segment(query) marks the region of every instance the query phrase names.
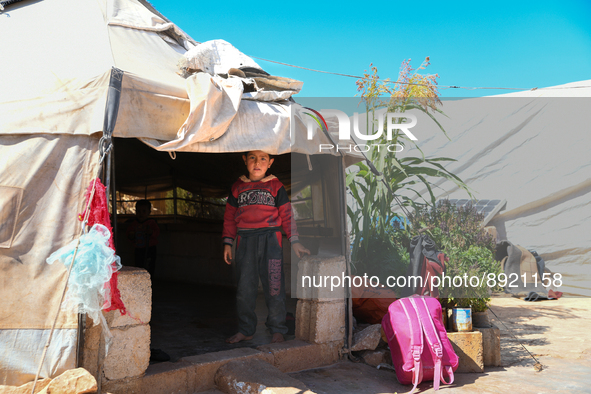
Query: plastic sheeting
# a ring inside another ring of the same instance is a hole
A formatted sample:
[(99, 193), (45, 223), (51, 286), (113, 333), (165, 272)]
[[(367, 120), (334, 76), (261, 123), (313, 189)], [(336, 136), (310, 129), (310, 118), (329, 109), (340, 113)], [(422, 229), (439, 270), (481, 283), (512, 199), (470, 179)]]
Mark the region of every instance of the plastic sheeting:
[(105, 287), (105, 283), (109, 282), (114, 272), (118, 271), (121, 267), (120, 259), (109, 246), (109, 241), (111, 234), (108, 228), (100, 224), (95, 224), (88, 233), (81, 235), (79, 240), (75, 240), (51, 254), (46, 260), (49, 265), (59, 260), (67, 269), (73, 263), (68, 283), (65, 302), (61, 306), (63, 310), (88, 314), (94, 322), (100, 321), (99, 313), (103, 308), (105, 300), (109, 300), (107, 307), (110, 307), (110, 289)]
[[(36, 330), (32, 329), (6, 330), (2, 329), (0, 335), (0, 385), (18, 386), (34, 380), (50, 330)], [(67, 370), (76, 368), (77, 329), (56, 329), (53, 334), (52, 340), (47, 352), (43, 366), (40, 373), (40, 378), (53, 377), (59, 375)]]
[[(588, 148), (591, 144), (591, 135), (588, 131), (591, 123), (591, 80), (555, 88), (522, 93), (528, 98), (520, 98), (515, 95), (444, 102), (442, 109), (446, 116), (437, 117), (452, 140), (446, 138), (432, 121), (418, 114), (418, 122), (413, 131), (419, 140), (419, 146), (427, 156), (448, 157), (458, 160), (445, 166), (466, 182), (477, 199), (507, 199), (507, 207), (494, 217), (490, 224), (495, 226), (501, 238), (538, 252), (546, 262), (549, 269), (563, 274), (563, 286), (556, 290), (591, 296), (591, 248), (589, 241), (591, 226), (591, 164), (588, 158)], [(467, 198), (466, 193), (460, 191), (450, 182), (439, 182), (435, 190), (439, 197)], [(407, 154), (416, 156), (417, 151), (409, 150)], [(535, 97), (544, 94), (560, 97)]]
[(231, 44), (223, 40), (212, 40), (200, 44), (189, 50), (184, 56), (187, 64), (183, 66), (188, 69), (197, 70), (208, 73), (212, 75), (219, 74), (227, 74), (231, 68), (239, 69), (245, 67), (257, 69), (263, 72), (262, 68), (252, 59), (241, 52)]
[(177, 134), (177, 138), (164, 144), (159, 144), (150, 139), (145, 141), (158, 150), (179, 151), (192, 151), (191, 145), (197, 143), (206, 143), (214, 141), (224, 134), (237, 114), (240, 105), (243, 88), (242, 81), (238, 78), (224, 79), (220, 77), (214, 77), (205, 73), (197, 73), (187, 79), (187, 87), (191, 104), (190, 114)]

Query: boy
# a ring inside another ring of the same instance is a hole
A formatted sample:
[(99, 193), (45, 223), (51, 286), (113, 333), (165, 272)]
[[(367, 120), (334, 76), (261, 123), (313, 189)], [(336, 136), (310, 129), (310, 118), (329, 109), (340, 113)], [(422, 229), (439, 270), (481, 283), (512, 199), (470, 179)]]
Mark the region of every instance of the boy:
[(131, 241), (135, 248), (135, 266), (147, 269), (153, 279), (154, 277), (158, 238), (159, 234), (159, 228), (155, 219), (149, 218), (151, 211), (151, 203), (147, 200), (138, 200), (135, 205), (136, 209), (136, 217), (130, 221), (127, 231), (127, 238)]
[(282, 264), (281, 229), (282, 227), (298, 257), (311, 253), (299, 242), (287, 193), (281, 182), (274, 176), (265, 175), (275, 160), (263, 151), (249, 151), (243, 158), (248, 171), (248, 177), (242, 176), (232, 187), (226, 206), (223, 231), (224, 259), (227, 264), (231, 264), (232, 256), (232, 243), (236, 238), (236, 254), (235, 259), (238, 272), (237, 306), (239, 321), (239, 332), (226, 340), (229, 344), (252, 339), (256, 330), (257, 318), (255, 310), (259, 276), (262, 282), (268, 313), (266, 324), (273, 336), (272, 343), (284, 341), (283, 335), (287, 333), (285, 300), (284, 275)]

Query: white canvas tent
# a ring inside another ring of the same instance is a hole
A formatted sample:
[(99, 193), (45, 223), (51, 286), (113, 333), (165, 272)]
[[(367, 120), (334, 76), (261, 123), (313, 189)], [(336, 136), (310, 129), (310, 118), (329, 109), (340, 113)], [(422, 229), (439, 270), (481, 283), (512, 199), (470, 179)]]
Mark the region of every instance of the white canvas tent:
[[(23, 0), (6, 6), (0, 17), (0, 34), (3, 38), (0, 60), (0, 241), (1, 298), (0, 321), (0, 384), (20, 384), (33, 378), (57, 308), (65, 273), (64, 266), (46, 264), (45, 259), (55, 250), (73, 240), (81, 230), (77, 216), (83, 209), (85, 188), (98, 172), (99, 142), (101, 136), (139, 139), (157, 149), (197, 152), (239, 152), (257, 148), (273, 154), (291, 153), (290, 128), (304, 128), (302, 120), (291, 116), (292, 101), (266, 102), (236, 99), (235, 84), (201, 74), (186, 80), (179, 75), (178, 60), (195, 42), (177, 27), (144, 2), (137, 0)], [(77, 315), (62, 313), (40, 376), (53, 376), (76, 365)], [(322, 134), (311, 141), (300, 140), (296, 151), (307, 154), (315, 153)], [(226, 121), (227, 129), (221, 133), (215, 128), (218, 117)], [(211, 127), (199, 128), (195, 118), (210, 122)]]
[[(590, 124), (591, 120), (591, 80), (553, 87), (490, 97), (445, 101), (442, 109), (446, 116), (437, 117), (449, 135), (449, 141), (432, 121), (417, 114), (419, 121), (413, 131), (419, 140), (418, 145), (426, 156), (449, 157), (458, 161), (445, 166), (467, 183), (477, 199), (506, 199), (506, 206), (489, 224), (496, 226), (501, 238), (538, 252), (546, 261), (550, 270), (563, 274), (563, 284), (559, 291), (591, 296), (591, 172), (588, 148), (591, 144)], [(469, 198), (465, 192), (461, 192), (450, 182), (441, 182), (435, 190), (438, 198)], [(417, 155), (416, 149), (409, 149), (406, 154)]]

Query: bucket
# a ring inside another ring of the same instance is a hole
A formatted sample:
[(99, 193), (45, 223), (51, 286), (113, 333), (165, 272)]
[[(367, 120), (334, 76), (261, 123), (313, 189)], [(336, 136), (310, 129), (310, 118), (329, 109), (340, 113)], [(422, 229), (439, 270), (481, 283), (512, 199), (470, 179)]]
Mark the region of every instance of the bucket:
[(472, 323), (471, 308), (453, 308), (452, 313), (452, 327), (454, 331), (461, 332), (467, 332), (472, 331)]

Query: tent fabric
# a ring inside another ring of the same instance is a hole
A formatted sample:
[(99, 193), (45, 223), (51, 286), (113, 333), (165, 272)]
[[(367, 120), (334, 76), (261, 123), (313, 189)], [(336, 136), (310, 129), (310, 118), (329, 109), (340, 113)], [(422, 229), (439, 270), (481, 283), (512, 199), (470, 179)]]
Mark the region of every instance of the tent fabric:
[[(45, 259), (54, 251), (70, 242), (79, 234), (81, 227), (77, 214), (83, 211), (84, 192), (92, 176), (96, 171), (98, 139), (84, 136), (62, 136), (46, 135), (24, 136), (0, 135), (0, 186), (23, 189), (22, 201), (14, 223), (14, 236), (10, 248), (0, 250), (2, 301), (0, 305), (0, 329), (43, 329), (51, 327), (61, 294), (57, 289), (62, 289), (66, 271), (63, 266), (45, 264)], [(77, 315), (60, 314), (57, 328), (77, 328)], [(0, 206), (3, 217), (10, 207)]]
[(235, 117), (240, 105), (243, 88), (242, 81), (238, 78), (224, 79), (220, 77), (213, 77), (206, 73), (197, 73), (187, 79), (187, 88), (191, 105), (190, 114), (185, 122), (178, 131), (176, 139), (153, 147), (158, 150), (183, 151), (191, 151), (191, 144), (214, 141), (224, 134)]
[[(214, 112), (209, 113), (210, 121), (202, 124), (195, 121), (204, 119), (203, 107), (215, 111), (220, 96), (201, 94), (216, 90), (202, 83), (204, 75), (183, 79), (178, 64), (193, 40), (171, 23), (163, 19), (135, 0), (81, 0), (73, 4), (65, 0), (55, 0), (6, 9), (10, 16), (0, 26), (2, 37), (19, 37), (3, 41), (3, 52), (12, 55), (0, 57), (0, 68), (4, 71), (0, 85), (0, 133), (21, 134), (49, 133), (90, 135), (102, 131), (109, 81), (113, 67), (124, 71), (119, 114), (114, 131), (114, 137), (139, 138), (157, 149), (199, 152), (239, 152), (258, 147), (272, 154), (290, 153), (289, 133), (306, 134), (306, 122), (292, 118), (293, 101), (285, 100), (272, 102), (252, 101), (260, 96), (263, 101), (278, 97), (289, 98), (292, 93), (270, 91), (258, 94), (249, 94), (238, 104), (232, 104), (239, 111), (225, 131), (212, 121)], [(308, 154), (320, 154), (317, 141), (300, 140), (292, 151)], [(214, 136), (214, 141), (188, 139), (187, 135)], [(56, 55), (54, 42), (67, 42), (66, 49)], [(173, 31), (178, 40), (173, 43), (161, 34), (165, 31)], [(34, 60), (24, 62), (14, 59), (30, 59), (29, 48), (34, 48)], [(237, 84), (232, 78), (223, 82), (218, 78), (216, 84)]]
[[(40, 360), (49, 335), (50, 330), (37, 330), (33, 329), (21, 330), (0, 330), (0, 368), (0, 385), (19, 386), (34, 380), (38, 369)], [(47, 351), (46, 358), (40, 373), (41, 378), (57, 376), (70, 369), (76, 368), (77, 329), (56, 329), (53, 334), (51, 343)]]
[[(0, 135), (0, 189), (19, 190), (23, 192), (17, 212), (13, 208), (18, 204), (0, 205), (0, 217), (10, 217), (14, 228), (9, 247), (0, 249), (1, 290), (0, 317), (0, 354), (4, 355), (0, 361), (0, 384), (22, 384), (37, 370), (31, 366), (41, 353), (35, 354), (46, 342), (35, 342), (47, 337), (57, 313), (66, 275), (66, 268), (62, 265), (49, 265), (44, 261), (53, 252), (77, 237), (82, 227), (77, 214), (83, 211), (85, 187), (96, 172), (98, 137), (70, 135)], [(76, 350), (77, 314), (60, 310), (57, 322), (54, 342), (44, 365), (44, 376), (53, 376), (75, 366)]]
[(212, 40), (197, 45), (189, 50), (184, 56), (186, 60), (186, 66), (184, 65), (187, 69), (198, 70), (214, 75), (217, 74), (228, 74), (229, 70), (233, 68), (238, 69), (245, 67), (256, 69), (264, 72), (260, 66), (252, 59), (241, 52), (231, 44), (223, 40)]
[[(0, 60), (0, 188), (6, 192), (0, 212), (0, 218), (8, 217), (11, 223), (0, 227), (0, 268), (3, 272), (0, 311), (0, 345), (8, 352), (19, 354), (21, 343), (11, 340), (30, 330), (46, 331), (51, 324), (65, 274), (63, 266), (45, 264), (46, 257), (79, 235), (81, 225), (76, 216), (82, 209), (84, 188), (96, 174), (98, 140), (104, 128), (109, 82), (114, 72), (122, 73), (120, 105), (112, 137), (127, 139), (139, 139), (157, 148), (221, 154), (256, 149), (278, 154), (295, 151), (315, 155), (321, 136), (291, 148), (290, 141), (293, 134), (305, 135), (305, 123), (292, 113), (293, 101), (268, 102), (245, 100), (232, 90), (222, 102), (232, 108), (225, 117), (226, 130), (218, 126), (215, 110), (221, 95), (210, 86), (205, 96), (180, 75), (179, 60), (196, 42), (141, 0), (54, 0), (15, 3), (5, 7), (0, 30), (3, 39)], [(76, 315), (61, 313), (57, 325), (58, 330), (77, 329)], [(10, 371), (26, 371), (24, 359), (21, 366), (0, 371), (0, 381), (16, 378)], [(75, 355), (72, 347), (61, 355), (69, 363)], [(207, 77), (220, 85), (236, 83)], [(23, 331), (12, 335), (11, 330)]]
[[(437, 117), (449, 135), (449, 141), (433, 122), (418, 114), (418, 122), (413, 131), (418, 138), (419, 148), (429, 157), (448, 157), (458, 160), (445, 167), (465, 181), (477, 199), (507, 199), (506, 207), (494, 217), (490, 224), (495, 226), (501, 238), (537, 251), (548, 264), (548, 268), (563, 275), (563, 286), (557, 290), (584, 295), (591, 295), (591, 248), (588, 235), (591, 231), (591, 165), (588, 159), (587, 147), (591, 145), (591, 135), (587, 132), (591, 119), (588, 109), (591, 104), (591, 81), (583, 81), (554, 88), (523, 92), (523, 98), (516, 94), (485, 98), (445, 101), (442, 108), (445, 115)], [(450, 182), (437, 182), (436, 193), (438, 198), (468, 198), (467, 194)], [(403, 154), (416, 155), (416, 151), (410, 150)]]

